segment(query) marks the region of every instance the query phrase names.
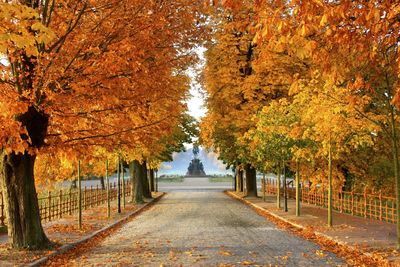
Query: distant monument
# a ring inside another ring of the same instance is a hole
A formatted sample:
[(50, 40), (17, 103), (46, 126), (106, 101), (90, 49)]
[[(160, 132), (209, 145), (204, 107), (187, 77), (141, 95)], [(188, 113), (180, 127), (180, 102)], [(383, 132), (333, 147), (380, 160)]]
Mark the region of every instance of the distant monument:
[(186, 174), (186, 176), (206, 176), (206, 172), (205, 174), (203, 163), (198, 159), (199, 149), (198, 145), (194, 145), (193, 148), (193, 153), (194, 157), (191, 161), (189, 165), (188, 170)]

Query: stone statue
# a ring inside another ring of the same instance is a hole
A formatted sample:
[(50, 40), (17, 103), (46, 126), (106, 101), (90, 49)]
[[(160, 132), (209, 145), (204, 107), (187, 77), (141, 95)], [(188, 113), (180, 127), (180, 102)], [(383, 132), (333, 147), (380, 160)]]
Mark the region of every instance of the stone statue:
[(206, 172), (205, 174), (203, 163), (198, 159), (199, 149), (198, 145), (194, 145), (193, 148), (193, 158), (190, 163), (188, 169), (186, 176), (206, 176)]

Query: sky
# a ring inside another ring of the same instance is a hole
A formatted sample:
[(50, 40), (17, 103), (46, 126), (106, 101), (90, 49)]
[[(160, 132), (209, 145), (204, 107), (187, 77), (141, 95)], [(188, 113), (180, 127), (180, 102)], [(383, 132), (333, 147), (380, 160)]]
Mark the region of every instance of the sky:
[(201, 92), (201, 85), (196, 81), (197, 75), (200, 75), (200, 71), (204, 68), (205, 60), (204, 54), (206, 49), (204, 47), (200, 47), (195, 50), (200, 59), (200, 63), (196, 66), (188, 70), (188, 74), (191, 79), (191, 86), (190, 90), (191, 98), (187, 101), (189, 112), (189, 114), (199, 120), (204, 117), (207, 111), (204, 105), (204, 99)]
[(188, 108), (189, 110), (189, 114), (199, 120), (203, 117), (204, 117), (207, 111), (205, 107), (204, 106), (204, 100), (202, 95), (200, 91), (198, 90), (200, 89), (198, 85), (194, 84), (192, 84), (192, 86), (190, 90), (190, 93), (192, 97), (187, 101)]

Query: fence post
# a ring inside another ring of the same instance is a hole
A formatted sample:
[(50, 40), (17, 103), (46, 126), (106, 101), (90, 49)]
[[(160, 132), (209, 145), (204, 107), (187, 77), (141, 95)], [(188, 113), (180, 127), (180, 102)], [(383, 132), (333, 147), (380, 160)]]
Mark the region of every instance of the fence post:
[(70, 186), (69, 191), (69, 215), (72, 215), (72, 207), (73, 203), (72, 196), (72, 189)]
[(364, 192), (364, 217), (367, 218), (367, 188), (365, 185)]
[(342, 187), (339, 192), (340, 202), (340, 213), (343, 213), (343, 203), (344, 201), (343, 199), (344, 195)]
[(62, 218), (63, 209), (62, 198), (62, 189), (60, 189), (59, 194), (59, 218)]
[(95, 206), (98, 206), (99, 204), (99, 197), (100, 199), (98, 184), (96, 184), (95, 197)]
[(93, 194), (93, 185), (90, 186), (89, 201), (89, 207), (94, 207)]
[(51, 193), (49, 189), (48, 194), (48, 221), (51, 221), (51, 215), (52, 211), (51, 202)]
[(315, 186), (314, 193), (314, 205), (318, 206), (317, 205), (317, 190), (318, 190)]
[(393, 200), (392, 198), (391, 203), (391, 212), (392, 222), (396, 222), (395, 214), (397, 207), (398, 209), (397, 205), (396, 200)]
[(380, 190), (379, 193), (379, 220), (383, 221), (382, 220), (382, 190)]

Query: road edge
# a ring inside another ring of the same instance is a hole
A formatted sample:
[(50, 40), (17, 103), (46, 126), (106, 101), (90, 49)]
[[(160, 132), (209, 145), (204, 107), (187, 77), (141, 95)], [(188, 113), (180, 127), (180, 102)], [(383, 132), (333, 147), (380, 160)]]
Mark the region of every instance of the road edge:
[[(261, 216), (267, 219), (271, 219), (267, 217), (271, 217), (276, 220), (288, 225), (294, 228), (299, 231), (296, 232), (290, 229), (286, 229), (294, 234), (303, 238), (306, 237), (299, 232), (306, 231), (310, 231), (320, 240), (314, 240), (306, 239), (317, 244), (324, 247), (327, 247), (327, 243), (332, 243), (332, 242), (340, 247), (342, 251), (352, 254), (360, 254), (370, 263), (372, 262), (376, 264), (384, 264), (378, 266), (394, 266), (389, 260), (385, 259), (381, 259), (376, 257), (371, 253), (361, 251), (354, 246), (344, 243), (318, 231), (314, 231), (299, 224), (290, 221), (286, 219), (243, 198), (236, 195), (231, 191), (227, 190), (223, 192), (228, 196), (239, 201), (248, 206), (257, 212)], [(333, 253), (346, 260), (347, 262), (347, 258), (342, 255), (338, 254), (337, 251), (327, 250)], [(275, 222), (270, 220), (272, 223), (276, 224)]]
[(81, 245), (89, 241), (103, 233), (124, 224), (129, 220), (140, 214), (152, 206), (167, 194), (163, 191), (159, 196), (146, 203), (141, 207), (129, 213), (124, 217), (116, 221), (109, 225), (104, 227), (81, 239), (72, 243), (66, 244), (62, 246), (55, 251), (37, 260), (24, 266), (33, 267), (39, 267), (41, 266), (51, 259), (57, 256), (64, 254)]

